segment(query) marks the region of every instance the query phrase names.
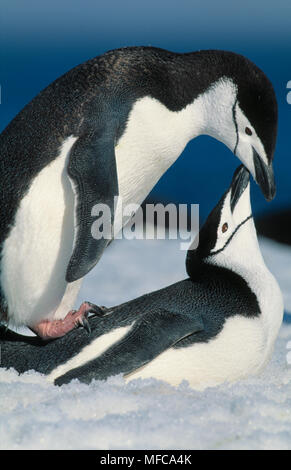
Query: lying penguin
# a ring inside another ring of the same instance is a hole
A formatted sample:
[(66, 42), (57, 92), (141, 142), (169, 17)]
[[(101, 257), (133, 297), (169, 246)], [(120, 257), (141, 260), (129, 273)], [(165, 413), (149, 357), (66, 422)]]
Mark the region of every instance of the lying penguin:
[(227, 381), (233, 381), (258, 372), (269, 358), (283, 318), (283, 304), (281, 292), (276, 281), (265, 265), (259, 247), (251, 211), (249, 173), (242, 165), (235, 173), (231, 185), (209, 216), (199, 235), (199, 245), (197, 249), (188, 251), (186, 265), (189, 278), (165, 288), (146, 295), (108, 310), (103, 318), (95, 317), (89, 319), (92, 331), (90, 337), (81, 329), (72, 331), (65, 337), (49, 342), (44, 342), (37, 338), (24, 337), (2, 328), (1, 335), (2, 367), (12, 367), (20, 373), (32, 369), (48, 375), (49, 380), (58, 385), (65, 384), (76, 378), (88, 384), (92, 379), (103, 379), (121, 373), (129, 380), (137, 378), (155, 377), (176, 385), (185, 379), (195, 388), (202, 388)]
[(190, 140), (201, 134), (207, 134), (224, 143), (250, 171), (269, 201), (273, 198), (275, 191), (272, 163), (277, 133), (277, 103), (271, 83), (260, 69), (246, 58), (234, 53), (215, 50), (181, 54), (150, 47), (133, 47), (112, 51), (81, 64), (52, 83), (27, 105), (4, 130), (0, 137), (0, 176), (2, 181), (0, 231), (0, 321), (17, 326), (26, 325), (42, 338), (52, 338), (64, 335), (78, 324), (84, 322), (87, 312), (96, 309), (92, 304), (84, 303), (77, 312), (71, 311), (84, 276), (96, 265), (111, 238), (93, 237), (91, 231), (94, 220), (92, 209), (95, 204), (106, 204), (109, 209), (107, 217), (109, 226), (114, 223), (115, 234), (127, 221), (120, 213), (121, 204), (114, 204), (114, 196), (119, 196), (123, 207), (131, 203), (140, 204), (163, 174), (174, 162)]

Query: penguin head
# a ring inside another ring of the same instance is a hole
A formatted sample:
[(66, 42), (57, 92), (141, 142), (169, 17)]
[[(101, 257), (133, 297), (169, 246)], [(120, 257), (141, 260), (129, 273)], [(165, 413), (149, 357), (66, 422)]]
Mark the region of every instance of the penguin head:
[[(250, 188), (249, 173), (242, 164), (235, 172), (230, 186), (208, 217), (199, 234), (199, 238), (195, 240), (193, 244), (187, 252), (186, 265), (187, 273), (194, 280), (201, 272), (201, 268), (206, 264), (218, 265), (226, 267), (231, 267), (233, 263), (237, 260), (242, 263), (248, 263), (247, 259), (249, 255), (255, 257), (258, 250), (258, 245), (256, 233), (252, 217), (250, 198)], [(192, 249), (192, 246), (197, 246), (197, 240), (199, 245), (196, 249)]]
[(206, 94), (207, 134), (221, 141), (236, 155), (249, 171), (260, 187), (267, 201), (273, 200), (276, 191), (272, 164), (275, 148), (277, 133), (277, 124), (278, 118), (276, 97), (271, 83), (264, 73), (254, 64), (244, 57), (236, 54), (231, 54), (226, 56), (228, 60), (222, 77), (216, 82), (212, 86)]

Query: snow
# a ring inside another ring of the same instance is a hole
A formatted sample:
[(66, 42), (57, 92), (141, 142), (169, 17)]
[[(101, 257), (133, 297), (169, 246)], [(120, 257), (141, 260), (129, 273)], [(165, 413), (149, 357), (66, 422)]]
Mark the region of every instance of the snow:
[[(32, 371), (20, 376), (13, 370), (0, 370), (0, 449), (7, 449), (291, 449), (291, 315), (286, 314), (271, 361), (260, 375), (233, 384), (210, 388), (203, 392), (193, 391), (186, 382), (175, 388), (154, 379), (134, 381), (126, 384), (121, 376), (111, 378), (105, 382), (93, 382), (89, 386), (76, 381), (58, 388), (46, 381), (45, 377)], [(127, 241), (118, 239), (107, 250), (97, 267), (87, 276), (79, 296), (78, 303), (85, 299), (107, 306), (119, 303), (177, 281), (186, 277), (184, 263), (186, 252), (179, 250), (179, 240)], [(278, 280), (283, 291), (286, 309), (291, 313), (291, 294), (288, 289), (291, 276), (291, 247), (283, 246), (269, 240), (261, 239), (261, 248), (267, 264)]]

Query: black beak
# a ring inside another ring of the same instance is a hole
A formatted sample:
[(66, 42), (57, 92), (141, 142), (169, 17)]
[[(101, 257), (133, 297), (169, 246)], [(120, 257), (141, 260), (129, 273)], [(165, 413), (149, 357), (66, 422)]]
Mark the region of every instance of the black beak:
[(240, 165), (235, 172), (232, 180), (231, 187), (231, 199), (230, 197), (231, 211), (233, 212), (235, 207), (243, 192), (244, 192), (248, 185), (249, 181), (249, 171), (242, 165)]
[(271, 201), (274, 197), (276, 192), (276, 188), (274, 178), (274, 174), (272, 164), (266, 165), (262, 160), (259, 155), (253, 147), (253, 157), (255, 169), (255, 176), (256, 180), (262, 191), (264, 196), (267, 201)]

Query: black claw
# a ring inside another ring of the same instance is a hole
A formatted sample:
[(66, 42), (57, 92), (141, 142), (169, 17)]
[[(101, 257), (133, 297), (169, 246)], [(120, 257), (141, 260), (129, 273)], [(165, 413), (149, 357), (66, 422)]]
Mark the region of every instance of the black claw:
[(86, 316), (84, 316), (80, 323), (81, 323), (81, 324), (88, 334), (89, 336), (91, 333), (91, 328), (88, 320)]
[(108, 315), (111, 311), (111, 310), (104, 306), (98, 306), (89, 302), (86, 303), (90, 306), (88, 307), (90, 307), (88, 311), (89, 313), (93, 313), (97, 315), (102, 317)]

